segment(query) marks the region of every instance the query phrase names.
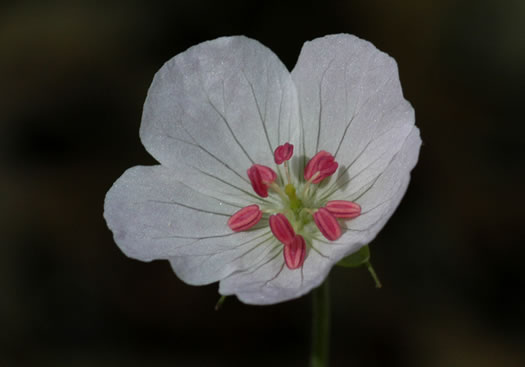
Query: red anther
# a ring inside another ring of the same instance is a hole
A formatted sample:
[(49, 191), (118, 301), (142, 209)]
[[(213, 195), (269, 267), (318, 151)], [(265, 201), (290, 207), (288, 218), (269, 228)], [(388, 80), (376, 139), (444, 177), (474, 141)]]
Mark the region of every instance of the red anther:
[(254, 204), (243, 208), (238, 211), (232, 215), (229, 219), (227, 223), (230, 228), (235, 232), (244, 231), (252, 227), (259, 222), (263, 214), (258, 205)]
[(296, 235), (290, 243), (285, 245), (283, 252), (286, 265), (291, 270), (299, 268), (303, 265), (306, 253), (306, 246), (304, 238), (300, 235)]
[(256, 193), (262, 197), (268, 197), (268, 185), (272, 183), (277, 177), (275, 172), (271, 168), (262, 165), (254, 164), (247, 170), (247, 174), (249, 178), (253, 188)]
[(274, 153), (274, 159), (276, 164), (280, 164), (284, 162), (284, 161), (288, 161), (292, 156), (293, 154), (293, 150), (294, 146), (293, 145), (289, 143), (285, 143), (284, 145), (281, 145), (277, 147)]
[(279, 213), (269, 217), (269, 224), (272, 232), (277, 239), (281, 242), (286, 245), (292, 242), (295, 236), (294, 230), (290, 223), (284, 214)]
[(314, 175), (318, 173), (318, 175), (312, 182), (316, 184), (320, 182), (325, 178), (331, 176), (338, 169), (338, 164), (335, 160), (333, 156), (329, 153), (325, 151), (319, 151), (307, 164), (304, 173), (304, 177), (307, 181), (311, 179)]
[(319, 208), (313, 215), (314, 220), (318, 228), (326, 239), (333, 241), (337, 240), (341, 235), (341, 230), (338, 222), (335, 216), (330, 213), (326, 208)]
[(342, 200), (334, 200), (326, 203), (325, 207), (331, 214), (337, 218), (352, 219), (358, 217), (361, 213), (361, 209), (360, 205), (354, 202)]

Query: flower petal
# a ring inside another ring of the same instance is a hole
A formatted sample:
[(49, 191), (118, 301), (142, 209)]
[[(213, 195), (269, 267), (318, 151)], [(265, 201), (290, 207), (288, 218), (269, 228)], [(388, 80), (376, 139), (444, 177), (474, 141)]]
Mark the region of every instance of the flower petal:
[(258, 268), (253, 270), (234, 273), (220, 282), (220, 293), (224, 295), (236, 294), (241, 301), (250, 304), (273, 304), (302, 296), (323, 282), (333, 265), (344, 257), (357, 251), (375, 237), (397, 207), (406, 190), (410, 177), (409, 173), (417, 161), (419, 149), (421, 142), (418, 128), (413, 128), (402, 149), (394, 158), (388, 167), (378, 179), (375, 185), (361, 197), (359, 202), (365, 210), (361, 216), (345, 223), (347, 229), (337, 241), (329, 241), (322, 238), (314, 240), (300, 272), (296, 270), (290, 270), (285, 266), (280, 252), (270, 253)]
[(210, 182), (222, 181), (248, 192), (252, 191), (245, 171), (255, 163), (274, 166), (273, 151), (281, 142), (292, 141), (298, 130), (298, 110), (295, 88), (288, 71), (275, 54), (258, 42), (244, 37), (225, 37), (199, 44), (176, 56), (165, 64), (157, 73), (149, 90), (145, 104), (140, 133), (144, 146), (159, 162), (173, 169), (200, 175), (200, 179)]
[[(300, 286), (313, 288), (322, 283), (332, 266), (345, 257), (357, 251), (363, 246), (371, 242), (386, 223), (399, 204), (407, 188), (410, 178), (410, 172), (416, 163), (421, 143), (418, 129), (414, 127), (411, 133), (406, 140), (402, 150), (395, 156), (389, 166), (381, 175), (373, 186), (356, 201), (364, 208), (362, 214), (357, 218), (347, 221), (342, 221), (343, 234), (337, 241), (329, 241), (320, 236), (317, 240), (312, 241), (312, 246), (303, 266), (304, 272), (304, 283)], [(266, 289), (275, 284), (275, 280), (265, 284), (257, 283), (265, 298), (258, 300), (256, 291), (252, 294), (239, 292), (239, 298), (248, 303), (256, 303), (260, 302), (273, 303), (295, 297), (292, 290), (284, 289), (276, 295), (267, 295), (270, 291)], [(236, 273), (221, 282), (221, 293), (226, 294), (230, 289), (222, 285), (229, 285), (230, 279), (236, 279)], [(303, 289), (301, 294), (308, 292)]]
[(361, 215), (349, 221), (342, 221), (343, 235), (336, 241), (331, 242), (318, 240), (315, 247), (336, 262), (343, 257), (352, 254), (365, 245), (371, 242), (386, 223), (396, 209), (405, 193), (410, 179), (410, 172), (417, 162), (421, 141), (418, 128), (414, 127), (404, 144), (402, 149), (392, 160), (386, 170), (375, 180), (374, 184), (354, 198), (346, 198), (358, 203), (362, 209)]
[(236, 237), (234, 243), (225, 243), (217, 244), (217, 241), (204, 240), (191, 246), (191, 252), (182, 256), (174, 257), (169, 259), (173, 269), (177, 276), (188, 284), (197, 285), (203, 285), (218, 281), (238, 272), (247, 271), (255, 268), (277, 246), (282, 247), (268, 230), (259, 230), (257, 236), (243, 231), (244, 237), (242, 241)]
[(312, 157), (315, 153), (324, 149), (332, 153), (340, 165), (338, 173), (332, 177), (320, 193), (328, 195), (336, 190), (355, 191), (372, 182), (388, 165), (394, 155), (400, 150), (414, 123), (413, 109), (403, 96), (400, 84), (395, 60), (377, 49), (370, 43), (351, 35), (341, 34), (316, 39), (304, 45), (297, 64), (292, 73), (292, 77), (297, 87), (303, 124), (304, 144), (300, 147), (307, 157)]
[(393, 213), (404, 195), (410, 179), (410, 172), (417, 162), (421, 143), (419, 129), (414, 127), (404, 143), (401, 151), (397, 153), (388, 166), (367, 189), (359, 193), (359, 195), (351, 200), (360, 204), (362, 211), (361, 215), (349, 222), (351, 228), (360, 229), (368, 228), (369, 235), (373, 236), (368, 240), (371, 241)]
[[(104, 211), (104, 216), (109, 227), (113, 231), (115, 241), (125, 254), (131, 257), (146, 261), (170, 258), (176, 256), (187, 256), (207, 254), (228, 250), (241, 246), (245, 249), (255, 239), (266, 233), (269, 237), (273, 238), (268, 228), (256, 230), (257, 226), (246, 232), (234, 233), (227, 225), (229, 217), (245, 205), (234, 203), (229, 203), (222, 200), (199, 192), (190, 186), (176, 180), (177, 173), (163, 166), (144, 167), (138, 166), (127, 170), (114, 184), (106, 196)], [(213, 281), (221, 279), (219, 275)]]
[(245, 271), (235, 272), (220, 282), (219, 292), (223, 295), (236, 295), (243, 303), (264, 305), (273, 304), (300, 297), (321, 284), (328, 274), (333, 264), (331, 260), (314, 251), (309, 252), (301, 269), (290, 269), (285, 265), (282, 245), (262, 259), (256, 267)]

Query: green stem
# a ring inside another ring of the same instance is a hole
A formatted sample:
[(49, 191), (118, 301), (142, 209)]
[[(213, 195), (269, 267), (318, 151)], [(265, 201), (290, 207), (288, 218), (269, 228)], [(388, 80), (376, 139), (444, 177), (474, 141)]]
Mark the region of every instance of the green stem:
[(329, 282), (328, 277), (321, 286), (313, 290), (312, 294), (313, 300), (312, 336), (311, 367), (327, 367), (329, 358), (330, 332), (330, 301)]

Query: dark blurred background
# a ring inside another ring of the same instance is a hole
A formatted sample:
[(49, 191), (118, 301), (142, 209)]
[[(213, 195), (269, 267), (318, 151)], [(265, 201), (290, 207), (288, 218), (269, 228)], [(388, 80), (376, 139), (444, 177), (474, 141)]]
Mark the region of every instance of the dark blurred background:
[(397, 59), (405, 95), (414, 106), (424, 143), (409, 191), (394, 217), (372, 245), (373, 264), (385, 287), (377, 291), (365, 269), (332, 271), (333, 317), (332, 365), (374, 367), (525, 366), (525, 242), (524, 208), (525, 2), (521, 0), (493, 1), (486, 0), (322, 1), (126, 1), (29, 1), (3, 1), (0, 6), (0, 366), (307, 366), (309, 349), (310, 297), (270, 307), (247, 306), (230, 297), (220, 312), (214, 312), (218, 286), (191, 287), (176, 279), (167, 262), (142, 263), (125, 257), (116, 246), (102, 216), (104, 194), (128, 166), (156, 163), (144, 150), (138, 136), (142, 106), (154, 73), (166, 60), (197, 43), (225, 35), (243, 34), (259, 40), (273, 50), (291, 70), (304, 41), (328, 34), (346, 32), (368, 40)]

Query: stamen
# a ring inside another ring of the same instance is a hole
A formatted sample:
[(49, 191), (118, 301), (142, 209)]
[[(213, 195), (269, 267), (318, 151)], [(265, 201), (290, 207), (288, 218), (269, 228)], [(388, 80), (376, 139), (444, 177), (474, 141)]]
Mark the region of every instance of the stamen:
[(285, 161), (284, 163), (284, 167), (287, 180), (287, 184), (290, 185), (291, 185), (291, 177), (289, 168), (288, 161)]
[[(338, 169), (338, 164), (335, 160), (333, 156), (329, 153), (325, 151), (320, 151), (308, 162), (305, 168), (304, 175), (305, 180), (310, 181), (311, 178), (313, 183), (317, 184), (327, 177), (331, 176)], [(317, 178), (312, 178), (316, 173), (320, 173)]]
[(268, 186), (275, 180), (277, 176), (275, 172), (271, 168), (262, 165), (254, 164), (247, 170), (247, 174), (254, 190), (259, 196), (264, 197), (268, 197)]
[(361, 213), (361, 209), (360, 205), (354, 202), (342, 200), (334, 200), (326, 203), (325, 207), (331, 214), (337, 218), (352, 219), (358, 217)]
[(285, 245), (283, 252), (286, 265), (291, 270), (299, 268), (303, 265), (306, 253), (306, 246), (304, 238), (300, 235), (296, 235), (290, 243)]
[(278, 185), (274, 182), (273, 182), (267, 186), (276, 192), (283, 200), (287, 200), (287, 198), (286, 194), (279, 185)]
[(293, 145), (289, 143), (285, 143), (284, 145), (281, 145), (276, 148), (274, 153), (274, 157), (275, 163), (279, 165), (280, 164), (284, 162), (289, 160), (292, 156), (293, 154), (293, 150), (294, 146)]
[(305, 196), (307, 195), (310, 188), (312, 182), (317, 179), (320, 175), (320, 172), (316, 172), (313, 176), (308, 179), (304, 187), (302, 195)]
[(230, 228), (235, 232), (244, 231), (252, 227), (259, 222), (263, 214), (258, 205), (254, 204), (249, 206), (248, 206), (241, 209), (232, 215), (229, 219), (227, 223)]
[(314, 220), (318, 228), (324, 236), (326, 238), (331, 241), (336, 241), (341, 235), (341, 230), (336, 218), (325, 208), (319, 208), (313, 215)]
[(295, 232), (293, 228), (288, 220), (284, 214), (279, 213), (269, 217), (269, 224), (272, 232), (277, 239), (281, 242), (286, 245), (292, 242), (295, 236)]

